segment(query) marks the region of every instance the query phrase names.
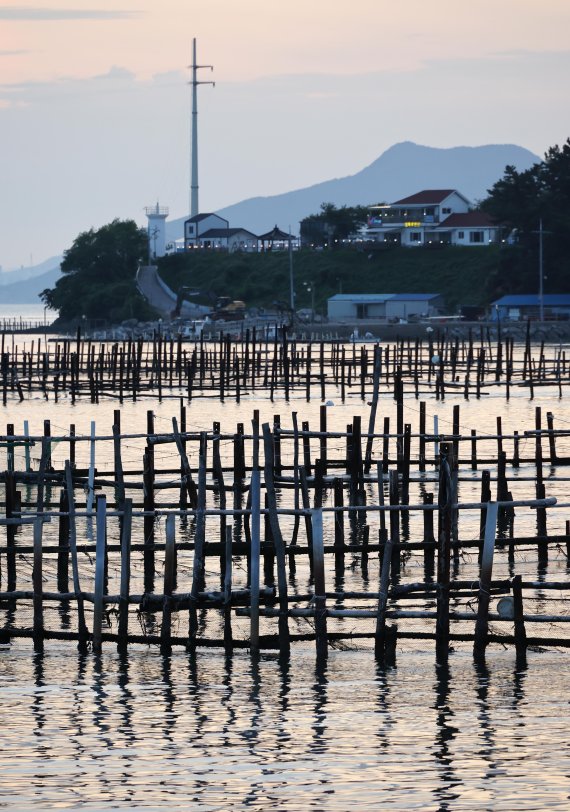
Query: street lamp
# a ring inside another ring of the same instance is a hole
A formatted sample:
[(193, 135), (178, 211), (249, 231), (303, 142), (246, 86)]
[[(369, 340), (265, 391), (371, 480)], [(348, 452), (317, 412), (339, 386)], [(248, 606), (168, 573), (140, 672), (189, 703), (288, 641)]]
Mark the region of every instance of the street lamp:
[(307, 292), (311, 294), (311, 322), (315, 321), (314, 320), (315, 314), (315, 285), (313, 281), (308, 282), (304, 282), (303, 284)]

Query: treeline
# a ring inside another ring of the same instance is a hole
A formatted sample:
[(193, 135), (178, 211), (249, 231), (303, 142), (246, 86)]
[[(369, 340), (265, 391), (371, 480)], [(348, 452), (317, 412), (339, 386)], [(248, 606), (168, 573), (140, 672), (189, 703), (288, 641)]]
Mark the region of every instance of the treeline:
[[(304, 219), (301, 225), (303, 243), (328, 246), (324, 252), (300, 251), (294, 256), (296, 308), (310, 307), (313, 301), (324, 312), (326, 298), (338, 292), (441, 292), (449, 309), (464, 304), (482, 305), (506, 293), (534, 293), (538, 290), (539, 262), (539, 229), (542, 221), (543, 241), (544, 292), (552, 294), (569, 291), (568, 244), (570, 237), (570, 139), (562, 146), (550, 147), (543, 161), (522, 172), (509, 165), (481, 205), (510, 239), (500, 247), (443, 249), (437, 252), (393, 248), (375, 252), (343, 249), (343, 241), (367, 222), (369, 206), (337, 207), (330, 203), (323, 203), (321, 211)], [(139, 264), (146, 261), (149, 235), (132, 221), (115, 220), (99, 229), (82, 232), (64, 254), (63, 275), (54, 288), (43, 290), (41, 297), (45, 304), (59, 312), (59, 324), (77, 323), (83, 317), (117, 323), (127, 319), (145, 320), (156, 315), (137, 290), (135, 279)], [(210, 304), (219, 294), (244, 300), (248, 306), (270, 307), (290, 301), (289, 265), (286, 251), (252, 255), (194, 252), (165, 258), (159, 262), (161, 273), (174, 291), (191, 286), (199, 292), (195, 300)]]

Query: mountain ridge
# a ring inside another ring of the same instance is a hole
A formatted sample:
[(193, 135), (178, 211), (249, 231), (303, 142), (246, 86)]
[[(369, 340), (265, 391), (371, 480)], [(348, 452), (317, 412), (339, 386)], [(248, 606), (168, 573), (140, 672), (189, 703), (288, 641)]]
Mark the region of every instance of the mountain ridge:
[[(294, 234), (298, 231), (298, 224), (304, 217), (318, 212), (322, 203), (333, 203), (338, 206), (347, 205), (370, 205), (381, 202), (390, 202), (426, 188), (456, 188), (474, 203), (483, 197), (491, 186), (501, 178), (507, 165), (513, 165), (521, 172), (541, 160), (539, 156), (522, 147), (512, 144), (494, 144), (471, 147), (430, 147), (405, 141), (391, 146), (372, 162), (354, 174), (322, 181), (303, 188), (269, 196), (255, 196), (215, 210), (218, 215), (229, 220), (231, 227), (242, 227), (259, 234), (268, 231), (276, 224), (285, 230), (290, 225)], [(167, 240), (182, 237), (184, 217), (167, 223)]]

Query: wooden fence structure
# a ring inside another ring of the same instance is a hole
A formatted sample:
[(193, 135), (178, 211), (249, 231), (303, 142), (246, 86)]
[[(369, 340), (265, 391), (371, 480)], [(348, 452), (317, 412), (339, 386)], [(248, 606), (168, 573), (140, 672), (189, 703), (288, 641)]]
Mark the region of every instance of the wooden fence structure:
[[(438, 660), (446, 658), (452, 641), (472, 641), (475, 657), (482, 657), (489, 642), (513, 643), (520, 657), (529, 645), (570, 645), (568, 604), (570, 545), (570, 523), (561, 528), (560, 511), (568, 507), (546, 491), (568, 480), (562, 475), (570, 459), (559, 451), (570, 432), (555, 428), (551, 412), (543, 428), (541, 407), (535, 409), (533, 426), (518, 433), (504, 434), (498, 417), (496, 435), (461, 434), (458, 405), (454, 407), (452, 433), (442, 434), (425, 426), (425, 403), (420, 402), (420, 430), (412, 432), (399, 396), (395, 428), (385, 417), (382, 432), (376, 431), (379, 353), (367, 432), (356, 415), (343, 433), (328, 431), (326, 406), (321, 406), (318, 431), (294, 415), (291, 427), (260, 422), (255, 410), (248, 434), (243, 423), (228, 434), (215, 422), (211, 431), (189, 432), (184, 397), (169, 432), (156, 432), (153, 411), (148, 411), (146, 433), (123, 433), (117, 408), (111, 433), (104, 435), (53, 434), (47, 419), (42, 434), (17, 433), (10, 424), (0, 441), (7, 465), (0, 479), (5, 537), (0, 546), (0, 641), (30, 636), (37, 651), (50, 639), (68, 639), (99, 653), (103, 644), (157, 644), (166, 654), (174, 646), (261, 650), (274, 649), (286, 655), (295, 641), (314, 640), (318, 658), (326, 657), (330, 647), (371, 643), (378, 659), (393, 658), (397, 641), (434, 639)], [(135, 468), (125, 466), (122, 451), (126, 442), (141, 445), (141, 463)], [(90, 466), (77, 466), (76, 449), (89, 443)], [(113, 447), (103, 468), (96, 466), (96, 448)], [(549, 532), (547, 516), (554, 513), (558, 530)], [(521, 455), (522, 440), (533, 448), (530, 456)], [(527, 568), (531, 557), (534, 577), (517, 570)], [(523, 485), (524, 499), (512, 494)]]
[(138, 340), (99, 342), (83, 339), (79, 330), (75, 339), (33, 339), (27, 348), (11, 344), (5, 334), (1, 335), (0, 372), (3, 405), (40, 393), (48, 400), (70, 399), (71, 403), (87, 398), (94, 404), (102, 398), (124, 399), (193, 397), (197, 395), (236, 400), (264, 389), (271, 400), (303, 395), (308, 399), (355, 396), (365, 400), (378, 385), (392, 391), (397, 399), (405, 390), (419, 398), (427, 394), (443, 400), (449, 392), (479, 398), (492, 388), (500, 387), (508, 399), (513, 388), (524, 387), (532, 398), (537, 387), (556, 387), (560, 396), (570, 381), (570, 362), (564, 347), (531, 343), (530, 322), (525, 341), (520, 348), (512, 337), (500, 335), (493, 341), (488, 330), (461, 340), (447, 332), (430, 332), (426, 340), (401, 340), (391, 345), (300, 341), (290, 339), (284, 327), (271, 340), (259, 336), (254, 327), (236, 341), (222, 331), (216, 341), (165, 339), (158, 332), (152, 341)]

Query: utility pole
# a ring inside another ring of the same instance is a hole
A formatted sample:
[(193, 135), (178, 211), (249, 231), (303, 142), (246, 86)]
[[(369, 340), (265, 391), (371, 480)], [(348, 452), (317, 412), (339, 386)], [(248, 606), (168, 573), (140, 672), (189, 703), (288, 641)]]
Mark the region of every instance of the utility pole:
[(540, 322), (544, 322), (544, 299), (543, 284), (544, 280), (543, 259), (543, 235), (552, 233), (543, 229), (543, 223), (542, 218), (540, 218), (538, 231), (534, 231), (531, 233), (539, 235), (539, 292), (538, 296), (539, 302), (539, 318)]
[(543, 223), (542, 218), (540, 218), (539, 225), (539, 313), (540, 323), (544, 322), (544, 307), (543, 284)]
[(289, 256), (290, 298), (290, 304), (292, 315), (295, 313), (295, 297), (294, 284), (293, 261), (292, 238), (291, 231), (291, 227), (289, 224), (288, 252)]
[(202, 68), (209, 68), (213, 70), (213, 65), (198, 65), (196, 51), (196, 38), (193, 38), (193, 43), (192, 54), (193, 58), (192, 65), (188, 66), (192, 69), (192, 79), (190, 83), (192, 87), (192, 105), (191, 148), (191, 175), (190, 198), (190, 216), (193, 217), (199, 213), (198, 192), (198, 133), (197, 120), (198, 116), (197, 99), (197, 87), (201, 84), (210, 84), (215, 86), (215, 82), (211, 81), (198, 81), (198, 70)]

